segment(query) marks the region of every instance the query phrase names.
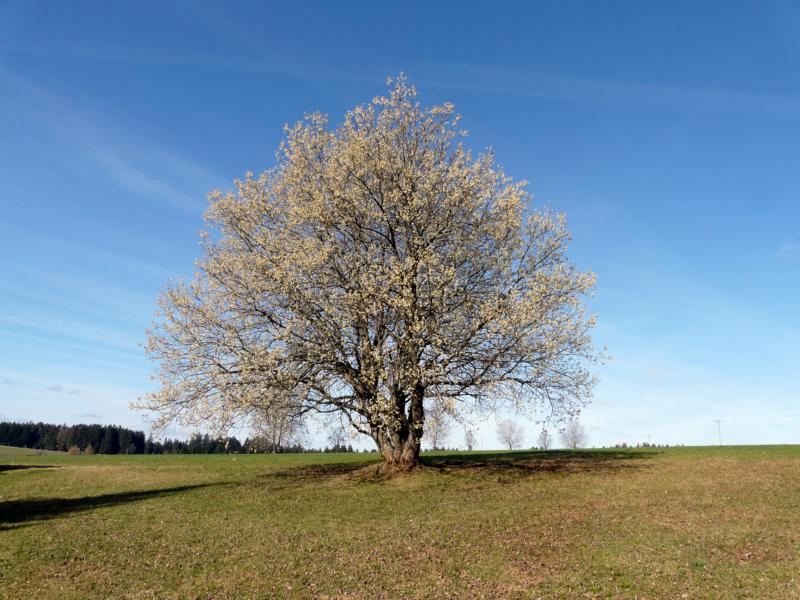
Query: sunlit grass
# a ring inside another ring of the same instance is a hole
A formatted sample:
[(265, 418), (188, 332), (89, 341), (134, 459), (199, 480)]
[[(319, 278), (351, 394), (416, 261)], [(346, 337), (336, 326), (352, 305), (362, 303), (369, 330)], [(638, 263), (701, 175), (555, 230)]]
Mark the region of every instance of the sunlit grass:
[(0, 450), (0, 597), (38, 598), (129, 597), (479, 597), (625, 597), (790, 598), (799, 596), (800, 446), (565, 452), (441, 453), (426, 455), (424, 470), (390, 479), (377, 479), (367, 466), (379, 459), (375, 454), (156, 456), (27, 456), (17, 451)]

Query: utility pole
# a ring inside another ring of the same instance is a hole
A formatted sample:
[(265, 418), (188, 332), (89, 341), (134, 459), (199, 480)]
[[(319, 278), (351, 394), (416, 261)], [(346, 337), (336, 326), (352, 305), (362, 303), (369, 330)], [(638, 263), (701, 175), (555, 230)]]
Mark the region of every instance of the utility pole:
[(722, 421), (722, 419), (717, 419), (713, 420), (717, 423), (718, 433), (719, 445), (722, 446), (721, 433), (721, 427), (720, 425)]
[(649, 447), (651, 444), (651, 442), (652, 434), (650, 433), (646, 434), (644, 434), (647, 438), (648, 441), (647, 442)]

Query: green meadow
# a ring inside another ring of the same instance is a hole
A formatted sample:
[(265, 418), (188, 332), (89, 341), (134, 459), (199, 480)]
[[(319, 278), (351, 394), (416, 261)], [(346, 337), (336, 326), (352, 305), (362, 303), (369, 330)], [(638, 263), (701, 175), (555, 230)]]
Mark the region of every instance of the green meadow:
[(388, 479), (375, 475), (376, 454), (77, 456), (0, 447), (0, 597), (7, 598), (633, 598), (800, 598), (800, 446), (744, 447), (424, 454), (422, 470)]

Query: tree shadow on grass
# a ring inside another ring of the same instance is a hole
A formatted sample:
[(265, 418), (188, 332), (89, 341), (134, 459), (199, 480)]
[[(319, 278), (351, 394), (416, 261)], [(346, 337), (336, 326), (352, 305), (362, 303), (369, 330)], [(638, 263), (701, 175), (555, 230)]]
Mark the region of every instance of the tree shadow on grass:
[(445, 472), (462, 472), (480, 475), (488, 474), (501, 476), (506, 475), (515, 477), (545, 473), (573, 473), (638, 469), (645, 466), (642, 461), (652, 458), (661, 453), (654, 451), (641, 451), (629, 452), (602, 450), (549, 450), (539, 451), (484, 453), (467, 453), (463, 454), (423, 456), (423, 466)]
[(64, 515), (155, 498), (167, 496), (191, 490), (223, 485), (222, 483), (187, 485), (143, 491), (134, 491), (113, 493), (73, 498), (53, 498), (17, 500), (0, 502), (0, 531), (21, 527), (23, 523), (56, 518)]
[(371, 460), (343, 463), (337, 462), (298, 466), (277, 471), (262, 475), (260, 479), (272, 482), (271, 488), (276, 490), (293, 486), (297, 484), (322, 483), (339, 479), (349, 479), (365, 473), (370, 473), (380, 461)]
[[(504, 480), (544, 473), (571, 473), (613, 471), (639, 469), (646, 466), (645, 461), (659, 455), (657, 451), (565, 450), (543, 451), (487, 452), (458, 453), (439, 455), (425, 455), (421, 457), (422, 469), (434, 472), (480, 476), (494, 476)], [(393, 474), (386, 474), (380, 468), (383, 461), (379, 457), (366, 461), (339, 463), (327, 463), (299, 466), (267, 473), (258, 478), (269, 483), (269, 487), (274, 491), (300, 484), (321, 484), (338, 480), (353, 483), (373, 483), (393, 478)]]
[(272, 476), (283, 479), (284, 478), (302, 481), (321, 479), (347, 474), (362, 469), (370, 463), (360, 462), (352, 463), (333, 463), (302, 466), (292, 468), (274, 472)]
[(7, 471), (19, 470), (30, 469), (41, 469), (56, 468), (56, 465), (35, 465), (13, 464), (0, 464), (0, 473)]

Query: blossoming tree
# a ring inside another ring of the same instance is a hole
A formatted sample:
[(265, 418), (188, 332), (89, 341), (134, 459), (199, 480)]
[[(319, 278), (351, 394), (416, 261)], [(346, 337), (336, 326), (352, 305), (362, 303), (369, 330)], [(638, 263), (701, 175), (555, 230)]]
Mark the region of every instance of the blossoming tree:
[(230, 193), (212, 192), (207, 218), (212, 230), (203, 234), (204, 253), (195, 280), (166, 289), (159, 301), (160, 316), (148, 337), (147, 352), (158, 363), (159, 390), (139, 400), (137, 407), (156, 412), (160, 424), (178, 420), (189, 425), (212, 420), (223, 425), (276, 403), (296, 414), (341, 412), (356, 430), (373, 438), (390, 471), (417, 466), (427, 410), (436, 402), (452, 415), (506, 401), (518, 409), (544, 409), (555, 415), (572, 415), (586, 402), (593, 384), (585, 363), (595, 357), (589, 333), (594, 320), (586, 315), (583, 299), (594, 287), (593, 275), (577, 271), (565, 254), (570, 237), (562, 216), (531, 207), (524, 183), (511, 181), (488, 153), (476, 156), (464, 148), (452, 104), (421, 108), (414, 88), (402, 77), (390, 84), (390, 93), (348, 112), (341, 126), (331, 129), (325, 116), (314, 113), (287, 130), (274, 168), (258, 176), (248, 174)]

